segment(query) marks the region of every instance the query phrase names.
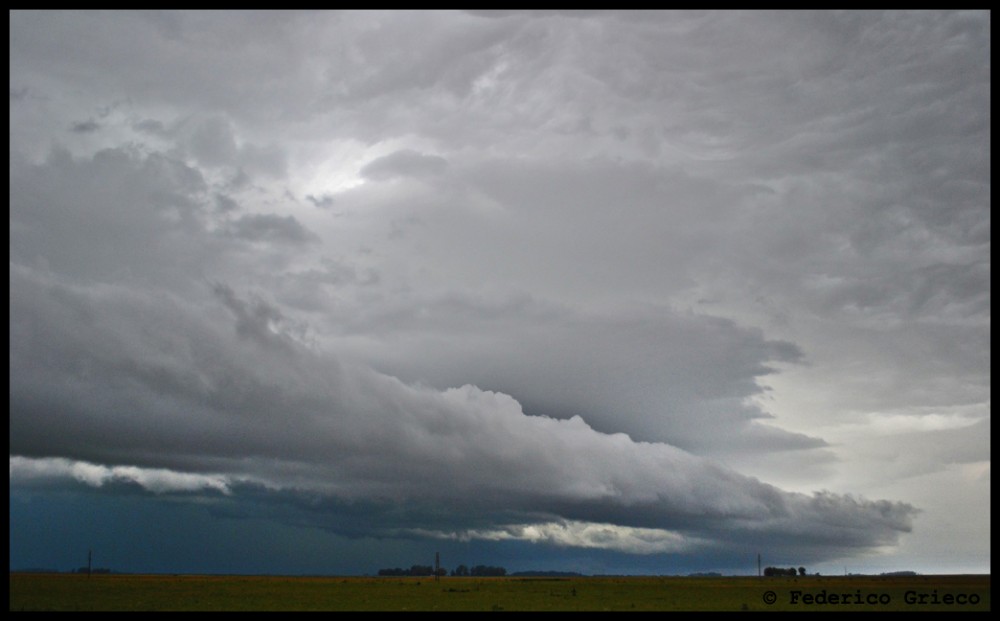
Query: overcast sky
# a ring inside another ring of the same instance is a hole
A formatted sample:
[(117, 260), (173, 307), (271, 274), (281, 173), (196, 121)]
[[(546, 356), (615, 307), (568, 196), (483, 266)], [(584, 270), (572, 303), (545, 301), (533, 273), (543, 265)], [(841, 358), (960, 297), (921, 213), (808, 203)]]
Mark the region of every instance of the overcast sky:
[(96, 566), (147, 572), (372, 573), (383, 567), (460, 563), (601, 573), (756, 573), (756, 563), (826, 572), (990, 572), (990, 13), (358, 12), (12, 12), (10, 23), (10, 567), (76, 568), (93, 548)]

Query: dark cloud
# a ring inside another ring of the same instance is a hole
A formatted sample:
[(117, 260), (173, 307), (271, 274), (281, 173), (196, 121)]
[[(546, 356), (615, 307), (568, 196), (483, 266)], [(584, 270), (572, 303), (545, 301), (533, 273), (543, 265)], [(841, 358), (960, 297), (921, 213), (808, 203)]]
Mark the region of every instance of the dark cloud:
[[(637, 443), (625, 435), (598, 433), (579, 417), (563, 420), (526, 415), (513, 397), (468, 386), (442, 391), (403, 384), (396, 379), (307, 351), (281, 335), (282, 313), (266, 302), (241, 300), (228, 286), (217, 285), (213, 292), (235, 318), (235, 333), (218, 330), (181, 303), (114, 289), (93, 291), (42, 280), (22, 269), (11, 274), (14, 297), (11, 353), (21, 362), (11, 376), (11, 454), (29, 456), (60, 455), (97, 464), (89, 476), (104, 477), (103, 465), (131, 464), (178, 471), (177, 475), (118, 472), (142, 485), (206, 485), (181, 473), (211, 468), (215, 481), (238, 492), (242, 480), (295, 495), (368, 503), (387, 520), (380, 532), (375, 519), (362, 532), (384, 536), (402, 528), (441, 529), (432, 509), (446, 509), (464, 529), (553, 520), (582, 520), (674, 531), (698, 541), (724, 531), (777, 537), (788, 531), (834, 549), (883, 545), (909, 529), (913, 509), (905, 504), (859, 501), (829, 493), (810, 497), (790, 494), (663, 443)], [(59, 312), (49, 299), (62, 298)], [(99, 398), (90, 387), (102, 386)]]

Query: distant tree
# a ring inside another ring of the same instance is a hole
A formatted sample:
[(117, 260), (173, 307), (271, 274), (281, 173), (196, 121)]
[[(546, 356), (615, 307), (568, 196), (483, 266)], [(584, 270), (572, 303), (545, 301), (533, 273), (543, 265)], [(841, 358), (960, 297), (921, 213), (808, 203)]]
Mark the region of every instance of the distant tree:
[(502, 567), (496, 567), (481, 565), (477, 565), (470, 570), (470, 576), (481, 576), (485, 577), (490, 576), (506, 576), (506, 569)]
[(461, 577), (464, 576), (469, 576), (469, 569), (466, 565), (462, 564), (456, 567), (451, 573), (452, 576), (457, 576)]
[(801, 566), (798, 569), (799, 576), (805, 576), (806, 574), (806, 568)]
[(379, 569), (376, 575), (383, 576), (434, 576), (434, 568), (430, 566), (414, 565), (410, 569), (394, 568)]
[(434, 575), (434, 570), (432, 566), (413, 565), (410, 570), (409, 575), (412, 576), (430, 576)]

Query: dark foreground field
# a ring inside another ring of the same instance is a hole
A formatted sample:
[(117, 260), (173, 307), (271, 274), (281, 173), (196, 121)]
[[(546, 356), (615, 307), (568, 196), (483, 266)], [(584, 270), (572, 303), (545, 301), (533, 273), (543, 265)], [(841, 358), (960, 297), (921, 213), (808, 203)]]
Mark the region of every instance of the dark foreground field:
[(11, 573), (9, 594), (10, 610), (138, 611), (157, 610), (409, 610), (442, 611), (539, 610), (586, 611), (621, 610), (695, 611), (784, 610), (809, 611), (988, 611), (990, 607), (990, 575), (959, 576), (755, 578), (751, 577), (494, 578), (369, 578), (155, 575), (93, 575)]

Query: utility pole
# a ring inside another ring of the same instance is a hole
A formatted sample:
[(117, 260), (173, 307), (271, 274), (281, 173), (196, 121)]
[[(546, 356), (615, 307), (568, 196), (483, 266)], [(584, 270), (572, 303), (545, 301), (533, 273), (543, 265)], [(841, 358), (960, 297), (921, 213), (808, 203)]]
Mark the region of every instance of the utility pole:
[(88, 575), (88, 579), (91, 577), (92, 573), (92, 549), (88, 549), (88, 567), (87, 571)]

